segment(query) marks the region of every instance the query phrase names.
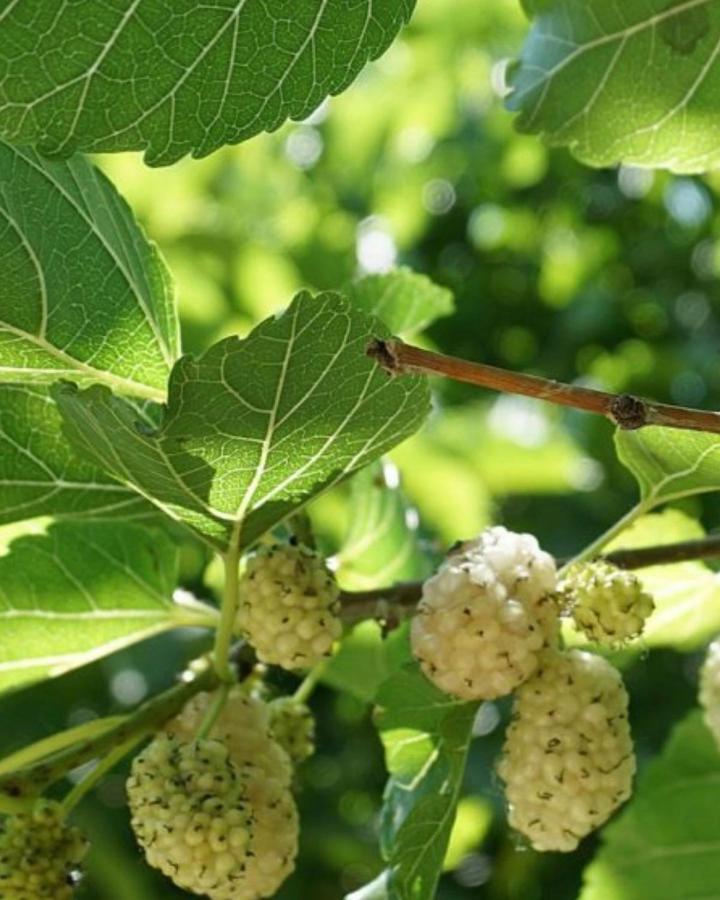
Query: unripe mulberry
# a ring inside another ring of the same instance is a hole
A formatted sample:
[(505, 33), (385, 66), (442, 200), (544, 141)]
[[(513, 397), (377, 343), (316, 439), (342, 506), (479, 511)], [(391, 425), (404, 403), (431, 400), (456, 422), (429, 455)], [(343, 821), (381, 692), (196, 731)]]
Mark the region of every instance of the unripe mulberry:
[(633, 573), (601, 560), (578, 564), (569, 568), (561, 581), (560, 590), (569, 602), (572, 616), (578, 628), (592, 641), (612, 646), (621, 644), (641, 634), (647, 619), (654, 610), (653, 598), (643, 589), (639, 578)]
[(334, 642), (340, 637), (342, 629), (339, 613), (339, 589), (320, 554), (302, 545), (276, 544), (261, 550), (250, 559), (240, 585), (241, 605), (238, 613), (237, 628), (246, 634), (261, 661), (289, 669), (308, 668), (330, 654)]
[(552, 558), (539, 549), (536, 541), (530, 535), (515, 535), (502, 528), (491, 528), (476, 540), (459, 546), (448, 558), (439, 571), (424, 584), (422, 597), (411, 627), (412, 650), (427, 676), (443, 691), (464, 699), (493, 699), (511, 692), (528, 678), (536, 668), (540, 651), (558, 641), (558, 620), (554, 597), (555, 569)]
[(295, 700), (291, 697), (282, 697), (274, 700), (269, 704), (270, 714), (270, 722), (272, 735), (285, 750), (294, 764), (299, 765), (313, 754), (315, 747), (315, 724), (311, 711), (306, 705)]
[[(250, 795), (247, 773), (232, 761), (227, 747), (220, 741), (208, 739), (186, 743), (171, 735), (160, 735), (134, 760), (128, 786), (133, 829), (150, 865), (160, 869), (180, 887), (213, 900), (253, 900), (273, 894), (292, 867), (297, 833), (297, 822), (294, 807), (273, 809), (273, 825), (276, 830), (276, 846), (268, 849), (257, 833), (259, 818), (266, 817), (265, 798), (258, 804)], [(290, 859), (277, 859), (281, 852), (291, 846)], [(287, 841), (287, 832), (292, 832), (291, 841)]]
[(518, 689), (498, 771), (505, 784), (510, 824), (539, 851), (572, 851), (583, 837), (604, 823), (616, 808), (630, 796), (635, 761), (627, 717), (628, 698), (620, 675), (614, 667), (597, 655), (576, 651), (565, 653), (551, 651), (544, 658), (536, 674)]
[(74, 895), (74, 887), (79, 879), (79, 867), (89, 845), (80, 830), (63, 822), (58, 804), (43, 799), (36, 803), (32, 811), (8, 817), (0, 826), (0, 897), (4, 900), (70, 900)]
[(707, 726), (712, 733), (720, 750), (720, 639), (716, 639), (708, 648), (706, 657), (700, 673), (700, 683), (699, 700), (704, 712), (704, 720)]
[[(253, 816), (252, 838), (242, 880), (235, 883), (235, 892), (227, 895), (235, 900), (253, 900), (274, 894), (294, 867), (298, 838), (298, 816), (290, 788), (294, 769), (288, 755), (270, 732), (270, 706), (259, 699), (248, 695), (241, 687), (235, 687), (208, 735), (227, 748), (230, 759), (242, 774), (245, 785), (245, 794)], [(167, 725), (168, 732), (189, 742), (197, 732), (213, 699), (210, 694), (199, 694), (185, 706), (181, 714)]]

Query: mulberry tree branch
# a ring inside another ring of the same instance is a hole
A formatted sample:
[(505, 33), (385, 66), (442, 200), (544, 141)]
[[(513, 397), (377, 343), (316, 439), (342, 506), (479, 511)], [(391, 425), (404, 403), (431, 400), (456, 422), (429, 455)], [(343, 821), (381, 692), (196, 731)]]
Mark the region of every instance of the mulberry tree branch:
[(676, 406), (655, 402), (627, 394), (613, 394), (478, 363), (424, 350), (395, 339), (372, 341), (366, 353), (391, 375), (399, 376), (411, 373), (435, 375), (501, 392), (526, 396), (604, 416), (621, 429), (632, 430), (651, 425), (716, 433), (720, 433), (720, 413)]

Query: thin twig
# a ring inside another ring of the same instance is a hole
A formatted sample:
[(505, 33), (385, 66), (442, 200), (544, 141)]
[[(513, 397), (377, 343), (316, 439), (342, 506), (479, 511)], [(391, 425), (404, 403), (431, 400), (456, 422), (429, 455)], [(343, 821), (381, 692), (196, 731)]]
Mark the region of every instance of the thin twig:
[(367, 347), (367, 354), (392, 375), (415, 373), (440, 376), (500, 392), (526, 396), (588, 412), (605, 416), (621, 429), (633, 430), (652, 425), (715, 433), (720, 433), (720, 413), (658, 403), (627, 394), (614, 394), (564, 383), (537, 376), (520, 373), (424, 350), (395, 339), (391, 340), (375, 340)]
[[(341, 597), (343, 620), (348, 624), (371, 618), (384, 620), (390, 617), (397, 621), (410, 616), (422, 595), (422, 581), (413, 581), (361, 592), (342, 592)], [(710, 535), (704, 538), (668, 544), (634, 548), (620, 549), (598, 557), (625, 569), (638, 569), (650, 566), (672, 564), (685, 561), (708, 559), (720, 559), (720, 535)]]

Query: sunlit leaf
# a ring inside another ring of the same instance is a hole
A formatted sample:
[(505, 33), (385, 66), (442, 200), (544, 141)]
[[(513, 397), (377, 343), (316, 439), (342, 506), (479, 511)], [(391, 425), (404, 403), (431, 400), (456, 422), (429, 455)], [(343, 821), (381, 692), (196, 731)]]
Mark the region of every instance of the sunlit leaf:
[(282, 315), (265, 321), (244, 340), (232, 337), (215, 345), (197, 360), (186, 356), (177, 363), (171, 375), (167, 413), (157, 430), (139, 422), (135, 408), (100, 386), (83, 391), (62, 385), (55, 393), (66, 423), (66, 434), (81, 454), (145, 495), (168, 514), (190, 525), (220, 549), (233, 542), (244, 548), (322, 491), (374, 460), (417, 429), (425, 419), (429, 405), (428, 387), (422, 378), (390, 379), (365, 352), (370, 339), (387, 333), (376, 319), (366, 316), (338, 294), (300, 294)]
[(717, 852), (720, 845), (720, 754), (699, 713), (695, 711), (676, 728), (659, 758), (651, 764), (637, 786), (634, 795), (619, 817), (604, 830), (602, 847), (586, 871), (581, 900), (671, 900), (715, 897), (720, 879), (720, 857)]
[(379, 689), (394, 673), (411, 660), (407, 626), (402, 626), (393, 630), (387, 635), (383, 635), (381, 627), (376, 621), (362, 621), (345, 634), (336, 652), (323, 670), (322, 682), (338, 690), (349, 693), (366, 703), (374, 703)]
[(0, 557), (0, 690), (6, 690), (60, 674), (163, 631), (182, 625), (209, 625), (213, 620), (213, 611), (199, 604), (174, 604), (172, 597), (177, 581), (177, 549), (162, 532), (137, 525), (92, 521), (55, 523), (43, 536), (33, 535), (13, 541), (6, 556)]
[[(179, 353), (173, 291), (166, 268), (155, 248), (147, 241), (124, 201), (101, 173), (80, 156), (64, 162), (48, 162), (28, 148), (14, 148), (0, 142), (0, 257), (2, 261), (2, 290), (0, 294), (0, 381), (49, 382), (65, 377), (84, 384), (102, 382), (120, 392), (162, 400), (171, 366)], [(7, 22), (0, 23), (0, 35), (6, 34)]]
[(98, 0), (86, 0), (57, 6), (28, 0), (13, 0), (1, 13), (0, 48), (4, 72), (0, 88), (0, 132), (11, 142), (38, 145), (42, 152), (61, 154), (83, 151), (145, 150), (149, 164), (168, 164), (188, 153), (202, 157), (226, 143), (236, 143), (263, 131), (274, 131), (286, 118), (303, 119), (327, 96), (345, 90), (367, 61), (381, 55), (411, 15), (415, 0), (387, 0), (379, 5), (366, 0), (306, 0), (302, 3), (285, 0), (221, 0), (208, 6), (187, 0), (120, 0), (111, 4)]
[(553, 143), (569, 147), (581, 160), (592, 165), (607, 166), (623, 161), (644, 166), (666, 167), (680, 172), (699, 172), (720, 164), (720, 127), (716, 113), (720, 76), (716, 61), (720, 39), (720, 7), (709, 0), (628, 0), (621, 4), (598, 0), (533, 0), (525, 4), (527, 11), (536, 16), (519, 61), (511, 71), (509, 107), (520, 112), (518, 123), (521, 130), (541, 133)]
[(424, 329), (436, 319), (451, 314), (454, 307), (453, 297), (450, 291), (433, 283), (429, 278), (405, 268), (400, 268), (387, 273), (368, 275), (348, 285), (346, 291), (353, 303), (370, 314), (376, 315), (387, 325), (391, 332), (397, 335), (411, 335)]

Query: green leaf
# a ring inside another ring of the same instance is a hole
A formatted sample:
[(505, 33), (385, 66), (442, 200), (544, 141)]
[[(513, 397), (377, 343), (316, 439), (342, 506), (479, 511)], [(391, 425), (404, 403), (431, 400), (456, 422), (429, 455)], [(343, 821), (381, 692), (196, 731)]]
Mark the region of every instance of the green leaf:
[(101, 386), (82, 391), (64, 384), (55, 390), (70, 439), (82, 455), (141, 492), (169, 514), (191, 526), (217, 547), (226, 548), (232, 541), (244, 549), (315, 496), (366, 465), (411, 434), (423, 423), (429, 408), (428, 386), (423, 378), (391, 379), (364, 352), (372, 338), (386, 336), (388, 331), (337, 294), (327, 293), (314, 298), (305, 293), (298, 295), (287, 311), (260, 324), (244, 341), (233, 336), (218, 343), (198, 359), (182, 358), (172, 371), (166, 416), (157, 430), (138, 422), (136, 409)]
[(25, 520), (40, 516), (55, 515), (71, 516), (90, 515), (97, 517), (122, 516), (126, 518), (155, 514), (155, 509), (133, 491), (118, 483), (104, 472), (77, 456), (62, 434), (62, 422), (58, 409), (45, 387), (14, 384), (0, 384), (0, 524)]
[(378, 725), (385, 749), (387, 765), (391, 776), (385, 790), (383, 811), (382, 848), (390, 869), (390, 895), (396, 900), (432, 900), (441, 873), (453, 823), (478, 704), (455, 700), (437, 690), (413, 664), (404, 668), (385, 683), (378, 695)]
[(338, 581), (345, 590), (358, 591), (387, 586), (402, 581), (424, 577), (429, 573), (430, 563), (420, 546), (417, 533), (418, 514), (408, 503), (399, 486), (399, 474), (394, 464), (378, 462), (353, 477), (349, 509), (350, 525), (344, 541), (336, 557)]
[(510, 73), (509, 108), (520, 112), (518, 127), (524, 131), (543, 134), (552, 144), (566, 146), (583, 162), (600, 167), (623, 162), (644, 166), (665, 167), (678, 172), (700, 172), (720, 164), (720, 125), (717, 114), (717, 95), (720, 90), (720, 69), (715, 65), (720, 39), (720, 5), (708, 0), (628, 0), (621, 4), (598, 0), (535, 0), (525, 6), (536, 17), (519, 60)]
[(661, 503), (672, 501), (694, 494), (720, 489), (720, 438), (714, 434), (657, 427), (647, 427), (634, 431), (617, 430), (615, 439), (617, 452), (621, 461), (633, 474), (637, 480), (640, 488), (642, 507), (649, 509)]
[(409, 646), (408, 628), (404, 625), (391, 631), (387, 636), (383, 635), (381, 626), (376, 621), (368, 620), (360, 623), (344, 635), (337, 652), (329, 659), (323, 671), (322, 682), (337, 690), (351, 694), (363, 702), (373, 703), (381, 686), (397, 671), (412, 659)]
[(54, 523), (43, 536), (34, 535), (14, 540), (7, 555), (0, 557), (0, 690), (16, 688), (44, 678), (56, 676), (163, 631), (183, 625), (209, 625), (214, 621), (215, 611), (198, 603), (178, 605), (172, 599), (177, 577), (177, 550), (163, 532), (125, 523), (88, 521)]
[(428, 278), (404, 267), (385, 274), (374, 274), (366, 276), (348, 285), (345, 291), (354, 304), (368, 313), (375, 315), (385, 323), (394, 335), (411, 335), (424, 329), (438, 318), (449, 315), (453, 312), (454, 304), (452, 292), (435, 284)]
[(706, 900), (717, 897), (720, 880), (720, 814), (720, 755), (712, 737), (704, 725), (699, 712), (694, 712), (675, 729), (661, 756), (649, 766), (637, 787), (634, 796), (619, 817), (604, 830), (602, 847), (586, 871), (581, 900)]
[(382, 54), (412, 14), (415, 0), (305, 0), (301, 4), (292, 0), (220, 0), (212, 4), (199, 4), (190, 0), (118, 0), (110, 5), (102, 0), (82, 0), (58, 6), (15, 0), (3, 9), (0, 45), (3, 78), (0, 84), (0, 133), (11, 142), (37, 145), (43, 153), (68, 155), (76, 150), (91, 151), (145, 150), (148, 164), (168, 164), (189, 153), (200, 158), (226, 143), (236, 143), (263, 131), (274, 131), (288, 118), (303, 119), (327, 97), (344, 91), (367, 62)]
[[(122, 393), (163, 400), (170, 367), (180, 353), (173, 291), (167, 271), (156, 249), (147, 241), (124, 201), (101, 173), (80, 156), (65, 162), (48, 162), (29, 149), (14, 148), (0, 142), (0, 252), (3, 286), (0, 296), (0, 381), (50, 382), (66, 377), (80, 383), (102, 382)], [(3, 22), (0, 34), (6, 34), (7, 22)]]

